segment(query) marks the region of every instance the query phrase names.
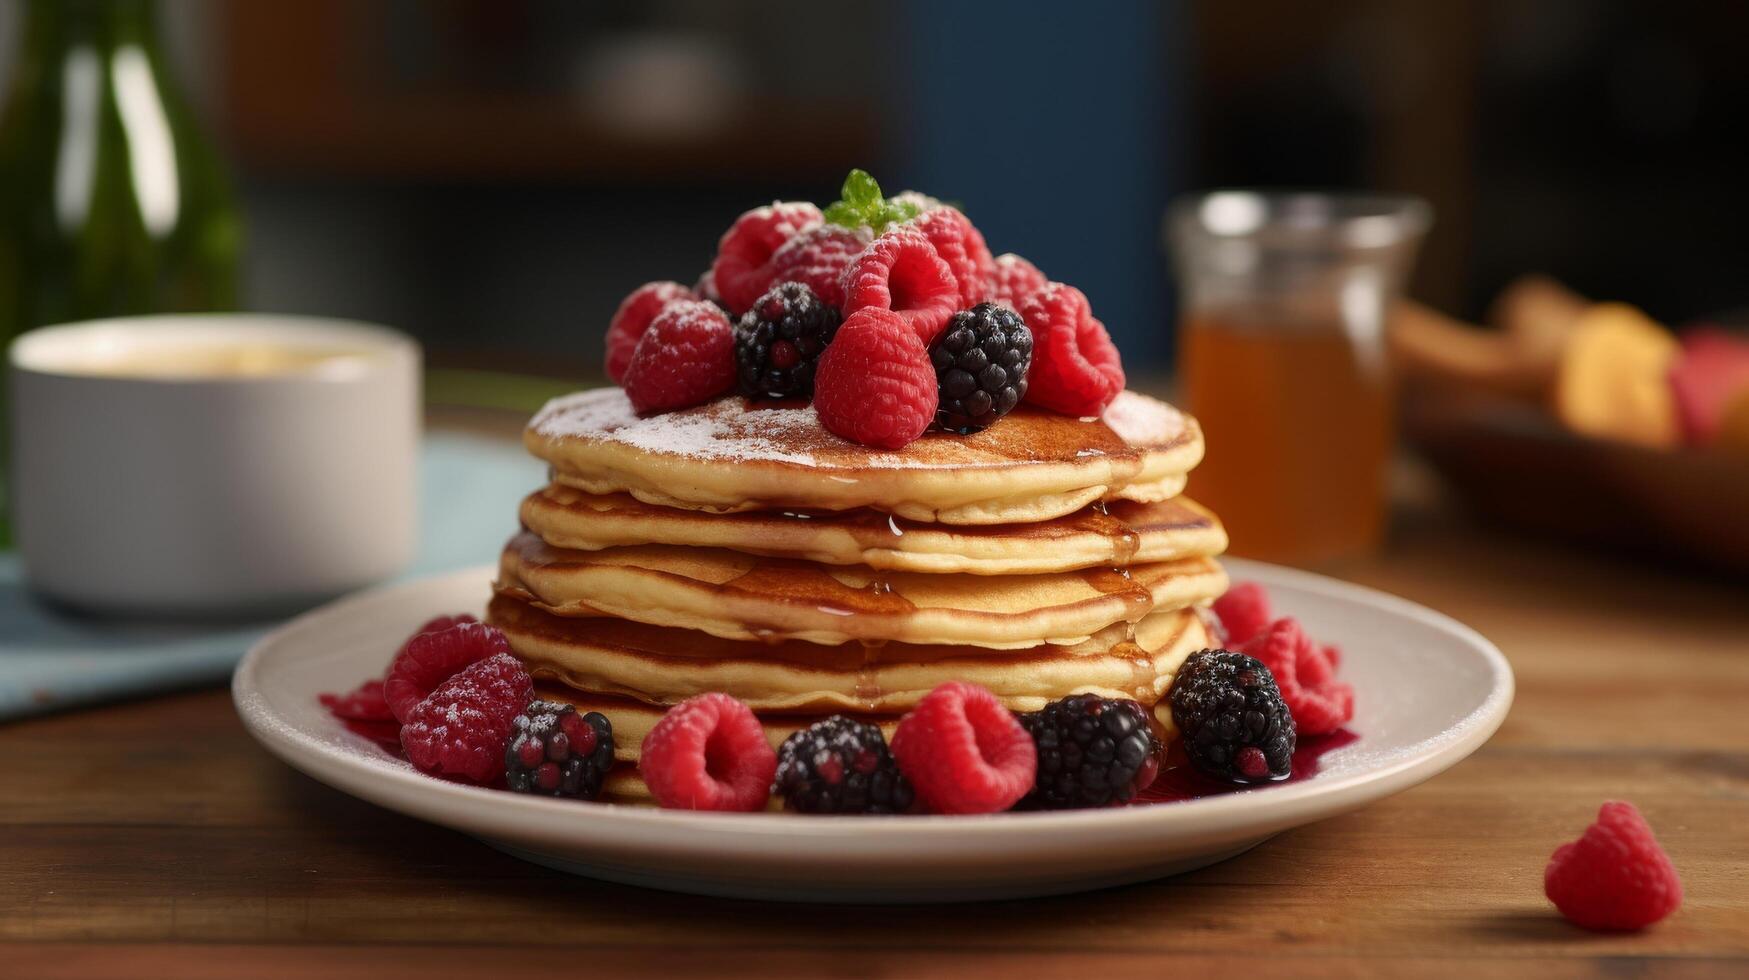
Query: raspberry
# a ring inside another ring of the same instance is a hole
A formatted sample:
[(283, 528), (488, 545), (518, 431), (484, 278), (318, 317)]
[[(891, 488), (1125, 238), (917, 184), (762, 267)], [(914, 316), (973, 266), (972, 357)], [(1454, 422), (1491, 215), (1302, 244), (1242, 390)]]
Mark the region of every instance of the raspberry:
[[(504, 635), (494, 627), (475, 622), (469, 617), (446, 629), (422, 630), (407, 641), (391, 665), (384, 683), (384, 696), (396, 719), (405, 724), (417, 705), (447, 680), (472, 664), (496, 654), (509, 653), (510, 647)], [(426, 626), (438, 625), (444, 620), (434, 620)]]
[(436, 775), (460, 779), (484, 785), (495, 782), (504, 772), (504, 761), (515, 718), (529, 702), (533, 687), (529, 676), (520, 663), (508, 653), (498, 653), (477, 662), (445, 681), (414, 707), (401, 729), (401, 742), (409, 760), (420, 770)]
[(788, 281), (800, 282), (808, 286), (823, 304), (841, 310), (844, 303), (843, 278), (846, 270), (870, 243), (868, 229), (849, 229), (834, 225), (823, 225), (797, 235), (777, 250), (766, 266), (765, 279), (769, 286)]
[(725, 694), (713, 692), (691, 698), (668, 710), (643, 739), (639, 767), (641, 776), (662, 807), (699, 810), (756, 811), (766, 806), (778, 761), (756, 716), (745, 704)]
[(719, 307), (706, 301), (675, 301), (656, 317), (638, 344), (622, 382), (633, 409), (642, 414), (667, 411), (704, 403), (729, 390), (735, 382), (734, 331), (727, 317)]
[(1129, 802), (1139, 790), (1151, 784), (1157, 775), (1162, 747), (1152, 730), (1146, 709), (1133, 700), (1107, 699), (1084, 693), (1052, 702), (1040, 711), (1019, 716), (1022, 724), (1034, 739), (1038, 753), (1036, 784), (1022, 803), (1023, 808), (1058, 809), (1101, 807)]
[(939, 199), (921, 192), (907, 189), (894, 195), (887, 200), (891, 204), (910, 209), (919, 214), (940, 208), (944, 205)]
[(911, 227), (923, 234), (950, 268), (959, 286), (958, 308), (965, 310), (986, 300), (989, 282), (995, 273), (995, 263), (982, 236), (963, 213), (952, 207), (942, 206), (926, 211), (910, 223)]
[(990, 300), (1017, 310), (1025, 300), (1043, 289), (1047, 283), (1045, 275), (1029, 261), (1013, 253), (1006, 253), (993, 259), (991, 278), (987, 290)]
[(598, 711), (580, 715), (570, 703), (531, 700), (513, 720), (514, 735), (504, 753), (506, 783), (512, 791), (592, 800), (599, 797), (605, 777), (614, 764), (615, 743), (610, 721)]
[(843, 312), (846, 316), (865, 308), (879, 308), (896, 312), (926, 346), (934, 340), (960, 305), (960, 289), (952, 269), (920, 231), (902, 226), (877, 237), (845, 271)]
[(914, 801), (914, 791), (897, 767), (878, 725), (835, 714), (789, 736), (780, 747), (773, 792), (784, 796), (789, 807), (799, 812), (885, 814), (906, 812)]
[(1016, 407), (1027, 391), (1027, 376), (1032, 360), (1033, 341), (1030, 332), (1015, 311), (983, 302), (972, 309), (955, 313), (949, 324), (928, 350), (939, 388), (936, 425), (943, 430), (965, 434), (985, 429)]
[(1009, 809), (1033, 788), (1037, 770), (1037, 754), (1032, 737), (1016, 718), (985, 688), (962, 682), (948, 682), (936, 688), (899, 722), (890, 746), (902, 772), (911, 781), (920, 800), (933, 812), (956, 814), (992, 813)]
[(353, 691), (345, 695), (326, 693), (318, 695), (318, 701), (336, 717), (348, 721), (398, 723), (383, 693), (384, 680), (374, 679), (364, 682)]
[[(475, 616), (463, 613), (437, 616), (425, 622), (409, 636), (409, 641), (414, 637), (428, 633), (444, 631), (455, 626), (480, 622)], [(402, 650), (406, 649), (404, 642)]]
[(695, 292), (676, 282), (668, 281), (649, 282), (635, 290), (623, 300), (610, 321), (605, 340), (605, 368), (609, 376), (616, 384), (621, 382), (638, 342), (654, 319), (673, 301), (696, 299)]
[(1035, 356), (1026, 400), (1062, 414), (1083, 417), (1098, 416), (1126, 385), (1119, 356), (1102, 323), (1091, 315), (1086, 297), (1076, 288), (1053, 281), (1023, 301), (1018, 311), (1034, 334)]
[(715, 278), (712, 271), (708, 269), (700, 274), (692, 288), (693, 292), (697, 298), (722, 305), (720, 295), (716, 289)]
[(1251, 656), (1224, 650), (1203, 650), (1189, 656), (1174, 677), (1168, 694), (1171, 716), (1180, 733), (1186, 754), (1198, 769), (1211, 776), (1240, 785), (1285, 779), (1292, 773), (1292, 758), (1297, 742), (1295, 719), (1285, 704), (1268, 667)]
[(845, 320), (821, 358), (815, 374), (814, 405), (824, 426), (837, 435), (864, 445), (898, 450), (924, 433), (937, 412), (938, 394), (935, 372), (923, 344), (898, 315), (880, 308), (866, 308)]
[(770, 285), (770, 274), (767, 263), (778, 250), (793, 237), (822, 223), (821, 211), (812, 204), (805, 202), (775, 202), (769, 206), (756, 208), (743, 214), (721, 238), (717, 255), (710, 272), (716, 288), (730, 310), (737, 314), (748, 308)]
[(1245, 582), (1233, 585), (1212, 604), (1230, 645), (1243, 644), (1268, 627), (1272, 620), (1267, 593), (1259, 583)]
[(812, 395), (818, 360), (839, 327), (838, 309), (822, 304), (805, 283), (785, 281), (773, 286), (743, 314), (735, 328), (735, 359), (741, 394), (754, 398), (806, 398)]
[(1568, 920), (1589, 929), (1616, 931), (1637, 930), (1653, 924), (1678, 909), (1684, 894), (1677, 872), (1641, 814), (1630, 802), (1604, 802), (1596, 822), (1576, 841), (1562, 845), (1552, 855), (1544, 873), (1545, 894)]
[(1330, 648), (1314, 644), (1295, 619), (1283, 617), (1238, 646), (1239, 650), (1257, 659), (1269, 668), (1301, 734), (1319, 735), (1334, 732), (1353, 717), (1353, 691), (1351, 686), (1334, 679), (1335, 659)]

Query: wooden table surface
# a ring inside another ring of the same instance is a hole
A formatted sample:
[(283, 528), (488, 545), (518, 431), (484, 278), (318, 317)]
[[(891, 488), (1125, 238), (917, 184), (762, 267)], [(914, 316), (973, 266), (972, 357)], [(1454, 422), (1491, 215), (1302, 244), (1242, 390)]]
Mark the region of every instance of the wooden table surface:
[[(205, 690), (0, 726), (0, 977), (121, 976), (432, 975), (562, 971), (579, 976), (639, 974), (914, 976), (919, 974), (1301, 976), (1749, 976), (1749, 592), (1743, 586), (1570, 553), (1447, 518), (1416, 518), (1400, 529), (1388, 554), (1334, 571), (1449, 612), (1495, 640), (1515, 665), (1520, 693), (1506, 725), (1480, 753), (1426, 784), (1349, 815), (1283, 834), (1237, 859), (1175, 879), (1076, 896), (1006, 903), (912, 908), (789, 906), (672, 895), (564, 876), (499, 854), (472, 839), (378, 809), (302, 776), (271, 757), (245, 734), (223, 689)], [(1612, 797), (1636, 802), (1681, 869), (1688, 897), (1676, 917), (1640, 935), (1593, 935), (1568, 926), (1542, 898), (1543, 863)]]

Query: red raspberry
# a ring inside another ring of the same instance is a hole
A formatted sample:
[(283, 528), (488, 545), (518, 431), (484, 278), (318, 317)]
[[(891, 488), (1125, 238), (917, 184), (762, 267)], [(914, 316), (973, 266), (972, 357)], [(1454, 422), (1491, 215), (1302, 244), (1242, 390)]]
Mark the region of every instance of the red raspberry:
[(898, 313), (927, 348), (959, 307), (960, 290), (952, 269), (921, 232), (903, 225), (876, 238), (847, 269), (844, 280), (845, 316), (870, 306)]
[(1268, 595), (1260, 584), (1253, 582), (1241, 582), (1233, 585), (1213, 603), (1213, 609), (1223, 627), (1228, 645), (1243, 644), (1268, 627), (1272, 620)]
[(725, 694), (714, 692), (690, 698), (668, 710), (643, 739), (639, 765), (640, 774), (658, 803), (666, 808), (731, 811), (756, 811), (766, 807), (778, 761), (757, 717), (745, 704)]
[[(393, 661), (384, 683), (384, 696), (396, 719), (405, 724), (416, 706), (447, 680), (472, 664), (496, 654), (509, 653), (510, 647), (504, 635), (494, 627), (478, 623), (467, 617), (467, 621), (443, 629), (423, 630), (409, 639)], [(443, 620), (434, 620), (426, 626), (440, 624)]]
[(788, 281), (805, 283), (823, 303), (838, 310), (844, 305), (843, 278), (845, 271), (870, 242), (866, 229), (853, 230), (834, 225), (823, 225), (797, 235), (777, 250), (767, 265), (767, 282), (772, 285)]
[(610, 379), (620, 384), (638, 342), (656, 316), (662, 312), (671, 301), (696, 299), (694, 291), (676, 282), (668, 281), (649, 282), (631, 293), (621, 303), (612, 318), (606, 336), (605, 367)]
[(1545, 870), (1545, 894), (1568, 920), (1589, 929), (1615, 931), (1636, 930), (1649, 926), (1674, 912), (1680, 906), (1684, 892), (1677, 872), (1641, 814), (1630, 802), (1610, 801), (1602, 805), (1596, 822), (1576, 841), (1562, 845), (1553, 853)]
[(345, 695), (323, 693), (318, 696), (318, 701), (336, 717), (348, 721), (398, 723), (383, 693), (384, 680), (372, 679), (364, 682), (352, 692)]
[(716, 288), (714, 275), (711, 270), (707, 269), (696, 280), (692, 290), (696, 297), (703, 300), (717, 302), (721, 301), (720, 295)]
[(1125, 388), (1125, 378), (1119, 356), (1102, 323), (1091, 315), (1087, 298), (1076, 288), (1052, 281), (1024, 300), (1018, 311), (1034, 335), (1035, 351), (1025, 400), (1063, 414), (1082, 417), (1097, 416)]
[(983, 237), (964, 214), (956, 209), (943, 206), (927, 211), (909, 224), (925, 236), (952, 271), (960, 288), (958, 309), (969, 309), (987, 298), (989, 282), (994, 276), (995, 264)]
[[(407, 642), (418, 636), (429, 633), (445, 631), (455, 626), (480, 622), (474, 615), (464, 613), (438, 616), (427, 621), (410, 634)], [(405, 651), (407, 643), (405, 641), (396, 656)]]
[(986, 688), (962, 682), (950, 682), (937, 687), (900, 721), (890, 746), (902, 773), (911, 781), (920, 800), (933, 812), (958, 814), (991, 813), (1009, 809), (1032, 789), (1036, 778), (1037, 750), (1031, 737), (1018, 720)]
[(793, 237), (822, 223), (821, 213), (813, 204), (805, 202), (775, 202), (769, 206), (754, 209), (743, 214), (723, 236), (710, 273), (721, 296), (731, 311), (737, 314), (748, 308), (770, 285), (768, 262), (775, 252)]
[(1334, 679), (1335, 664), (1329, 648), (1314, 644), (1294, 618), (1282, 618), (1237, 647), (1238, 651), (1256, 658), (1268, 667), (1301, 735), (1318, 735), (1334, 732), (1354, 716), (1352, 686)]
[(834, 434), (864, 445), (899, 450), (923, 434), (935, 417), (940, 391), (926, 347), (897, 314), (877, 307), (867, 307), (845, 320), (820, 358), (815, 374), (814, 405), (823, 425)]
[(670, 303), (651, 324), (637, 346), (623, 379), (623, 386), (634, 409), (641, 414), (668, 411), (700, 404), (726, 392), (735, 382), (734, 334), (732, 325), (720, 307), (706, 301), (684, 300)]
[(1047, 277), (1029, 261), (1013, 253), (1006, 253), (993, 259), (991, 279), (988, 288), (988, 295), (992, 301), (1008, 306), (1018, 312), (1020, 306), (1027, 298), (1040, 291), (1047, 285)]
[(503, 776), (507, 749), (515, 717), (524, 710), (532, 694), (531, 678), (515, 657), (503, 652), (478, 661), (444, 682), (412, 710), (401, 730), (401, 744), (409, 760), (422, 771), (445, 777), (461, 779), (483, 785), (494, 783)]

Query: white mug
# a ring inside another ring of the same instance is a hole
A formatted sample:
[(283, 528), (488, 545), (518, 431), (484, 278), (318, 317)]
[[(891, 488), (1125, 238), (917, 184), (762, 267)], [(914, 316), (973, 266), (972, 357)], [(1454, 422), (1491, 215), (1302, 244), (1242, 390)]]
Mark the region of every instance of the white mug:
[[(121, 318), (47, 327), (18, 336), (9, 350), (12, 518), (26, 577), (33, 590), (70, 606), (104, 613), (159, 617), (265, 614), (293, 609), (391, 576), (408, 565), (415, 547), (421, 352), (410, 338), (385, 328), (354, 322), (278, 315), (196, 314)], [(200, 358), (215, 352), (280, 360), (281, 367), (198, 369)]]

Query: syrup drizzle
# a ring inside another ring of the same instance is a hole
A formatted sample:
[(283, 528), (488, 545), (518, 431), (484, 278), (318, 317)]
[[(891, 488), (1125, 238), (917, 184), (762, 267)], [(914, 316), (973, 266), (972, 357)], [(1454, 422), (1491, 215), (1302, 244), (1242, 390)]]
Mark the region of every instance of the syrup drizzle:
[(1125, 611), (1121, 618), (1130, 627), (1129, 638), (1134, 638), (1133, 626), (1155, 609), (1155, 601), (1150, 589), (1133, 579), (1127, 567), (1086, 569), (1081, 574), (1083, 580), (1090, 586), (1105, 595), (1121, 597), (1125, 605)]
[(1085, 515), (1085, 523), (1090, 530), (1107, 538), (1111, 546), (1111, 560), (1114, 566), (1123, 567), (1129, 565), (1140, 550), (1141, 536), (1136, 529), (1111, 514), (1108, 502), (1101, 500), (1091, 505)]
[(1157, 677), (1157, 671), (1153, 657), (1133, 640), (1134, 625), (1130, 624), (1129, 637), (1110, 647), (1109, 655), (1126, 661), (1131, 669), (1131, 684), (1128, 692), (1133, 699), (1145, 704), (1154, 700), (1154, 687)]
[[(877, 671), (880, 652), (888, 640), (863, 638), (859, 641), (862, 647), (863, 657), (854, 686), (854, 695), (866, 710), (874, 710), (883, 694)], [(915, 609), (914, 605), (894, 592), (891, 582), (883, 576), (876, 575), (868, 582), (863, 590), (877, 597), (884, 596), (890, 597), (903, 605), (908, 610)]]

